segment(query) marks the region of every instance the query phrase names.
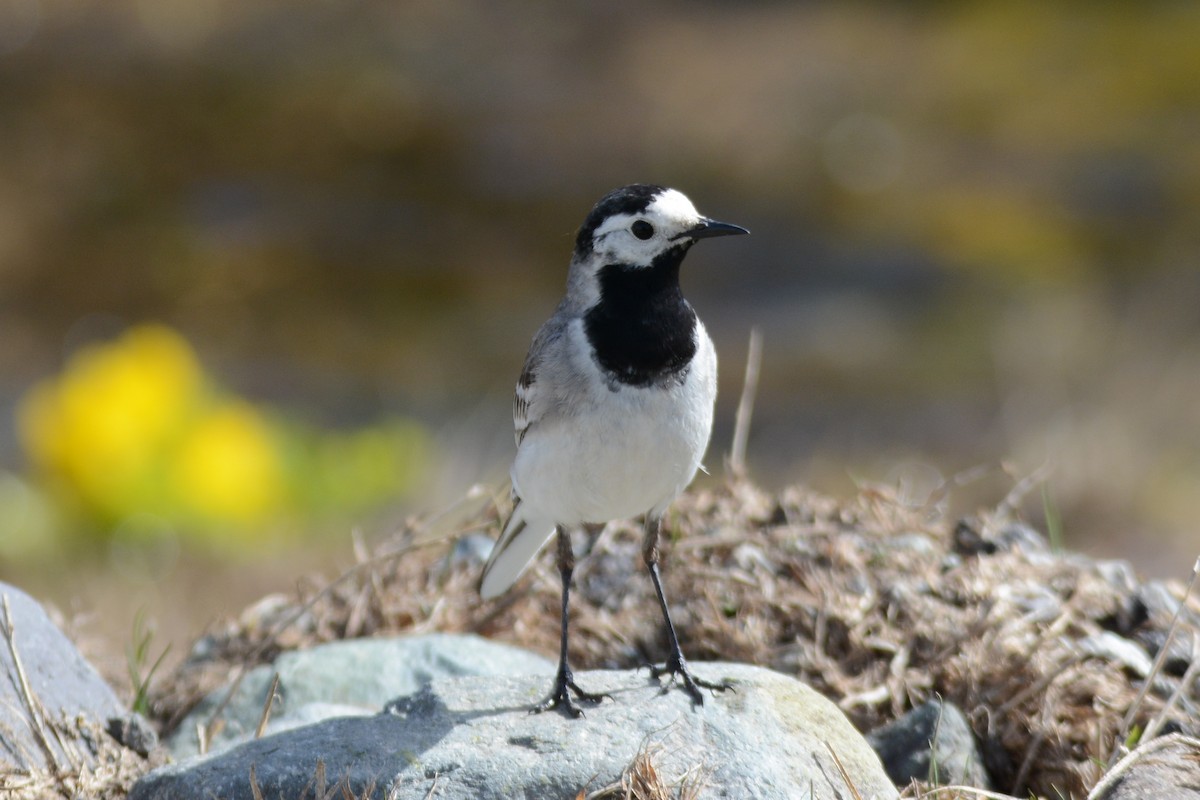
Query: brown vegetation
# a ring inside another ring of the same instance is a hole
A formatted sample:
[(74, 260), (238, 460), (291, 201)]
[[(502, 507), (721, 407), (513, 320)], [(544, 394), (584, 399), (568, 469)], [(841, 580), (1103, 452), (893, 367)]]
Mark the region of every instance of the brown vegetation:
[[(694, 660), (732, 660), (764, 665), (797, 677), (837, 701), (859, 728), (867, 731), (935, 695), (958, 704), (971, 719), (993, 777), (1005, 792), (1050, 798), (1081, 797), (1098, 781), (1118, 746), (1150, 725), (1186, 728), (1200, 696), (1194, 687), (1179, 693), (1172, 712), (1166, 698), (1194, 676), (1159, 671), (1149, 692), (1136, 668), (1079, 647), (1085, 638), (1134, 627), (1166, 633), (1173, 620), (1138, 616), (1135, 581), (1128, 570), (1075, 555), (1052, 553), (1003, 509), (956, 522), (943, 516), (936, 504), (910, 508), (884, 488), (868, 488), (846, 503), (792, 488), (773, 496), (743, 481), (681, 497), (671, 517), (666, 582), (686, 652)], [(543, 562), (499, 603), (482, 604), (474, 590), (478, 565), (455, 556), (455, 544), (469, 535), (494, 533), (500, 513), (490, 498), (475, 497), (433, 521), (415, 520), (370, 554), (360, 547), (360, 564), (333, 581), (311, 578), (294, 598), (267, 597), (205, 640), (205, 657), (191, 660), (159, 687), (152, 708), (168, 728), (201, 696), (226, 680), (231, 670), (267, 661), (280, 651), (345, 638), (431, 631), (473, 631), (552, 655), (557, 647), (558, 580)], [(638, 529), (630, 524), (613, 524), (598, 538), (578, 569), (571, 656), (577, 668), (636, 667), (662, 656), (661, 623), (640, 565)], [(1189, 610), (1175, 625), (1180, 642), (1200, 636), (1194, 597)], [(1167, 585), (1178, 600), (1187, 594), (1179, 583)]]

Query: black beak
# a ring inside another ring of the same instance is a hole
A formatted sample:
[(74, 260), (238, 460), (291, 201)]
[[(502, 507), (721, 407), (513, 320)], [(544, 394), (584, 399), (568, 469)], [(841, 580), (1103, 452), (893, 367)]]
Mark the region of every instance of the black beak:
[(749, 234), (749, 230), (738, 225), (702, 218), (696, 226), (673, 237), (671, 239), (689, 238), (694, 240), (719, 236)]

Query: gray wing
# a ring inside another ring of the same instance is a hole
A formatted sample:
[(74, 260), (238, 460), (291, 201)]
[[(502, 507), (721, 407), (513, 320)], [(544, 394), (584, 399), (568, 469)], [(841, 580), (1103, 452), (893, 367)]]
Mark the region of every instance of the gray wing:
[(520, 446), (528, 430), (537, 423), (553, 404), (555, 392), (546, 380), (558, 371), (552, 369), (546, 370), (546, 358), (556, 351), (567, 325), (567, 320), (557, 313), (541, 327), (534, 338), (516, 385), (513, 406), (514, 431), (516, 443)]

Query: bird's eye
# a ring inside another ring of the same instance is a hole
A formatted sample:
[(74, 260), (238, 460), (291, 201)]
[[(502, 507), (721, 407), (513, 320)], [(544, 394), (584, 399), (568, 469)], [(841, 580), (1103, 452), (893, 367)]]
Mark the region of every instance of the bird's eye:
[(644, 240), (650, 239), (655, 233), (654, 227), (649, 223), (644, 220), (636, 220), (630, 227), (631, 232), (639, 239)]

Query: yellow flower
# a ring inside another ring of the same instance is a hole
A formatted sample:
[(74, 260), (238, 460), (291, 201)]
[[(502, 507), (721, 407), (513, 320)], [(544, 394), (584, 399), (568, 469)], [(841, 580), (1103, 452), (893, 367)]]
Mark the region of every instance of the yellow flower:
[(196, 422), (180, 445), (171, 468), (172, 486), (183, 507), (191, 513), (208, 520), (241, 524), (260, 523), (279, 511), (285, 496), (285, 477), (281, 455), (269, 424), (258, 411), (244, 402), (234, 401), (218, 407)]
[(161, 325), (145, 325), (133, 328), (115, 342), (87, 347), (72, 357), (60, 378), (37, 385), (24, 399), (18, 413), (18, 426), (26, 451), (34, 463), (75, 491), (85, 505), (110, 518), (154, 494), (155, 464), (196, 406), (205, 382), (194, 352), (182, 337)]
[[(156, 519), (169, 528), (235, 551), (252, 539), (269, 538), (271, 525), (296, 512), (353, 512), (379, 504), (413, 485), (428, 455), (425, 431), (413, 423), (397, 423), (344, 434), (319, 434), (297, 426), (289, 428), (245, 401), (215, 391), (186, 340), (159, 324), (134, 327), (113, 342), (87, 347), (71, 358), (60, 376), (35, 386), (23, 397), (18, 413), (19, 434), (30, 460), (63, 508), (111, 533), (134, 519)], [(304, 458), (308, 442), (321, 457)]]

